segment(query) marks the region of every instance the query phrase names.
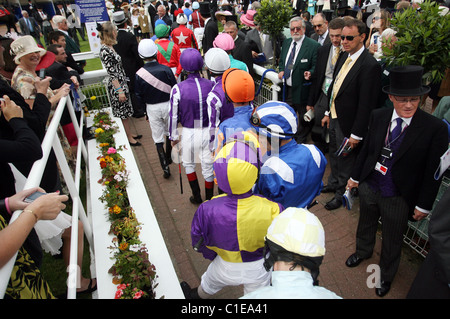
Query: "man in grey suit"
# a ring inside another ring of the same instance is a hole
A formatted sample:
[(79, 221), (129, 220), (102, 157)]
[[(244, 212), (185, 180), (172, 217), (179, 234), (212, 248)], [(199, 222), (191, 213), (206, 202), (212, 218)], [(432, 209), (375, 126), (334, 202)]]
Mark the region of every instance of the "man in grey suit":
[(30, 17), (28, 12), (24, 10), (22, 12), (23, 17), (19, 20), (19, 25), (22, 35), (30, 35), (35, 39), (38, 44), (42, 45), (40, 38), (41, 34), (42, 35), (40, 27), (37, 21), (32, 17)]
[(314, 33), (310, 37), (320, 43), (322, 46), (331, 42), (329, 37), (328, 34), (328, 22), (325, 15), (324, 14), (320, 12), (315, 15), (312, 20), (312, 24), (314, 31)]
[(279, 56), (279, 50), (282, 39), (279, 36), (275, 41), (277, 42), (275, 54), (275, 58), (273, 55), (273, 41), (268, 34), (266, 34), (262, 31), (260, 26), (254, 20), (255, 27), (246, 33), (245, 40), (250, 46), (252, 51), (252, 55), (254, 59), (258, 59), (258, 54), (263, 53), (265, 57), (265, 61), (261, 62), (257, 62), (254, 60), (254, 63), (261, 65), (271, 64), (273, 60), (276, 61)]

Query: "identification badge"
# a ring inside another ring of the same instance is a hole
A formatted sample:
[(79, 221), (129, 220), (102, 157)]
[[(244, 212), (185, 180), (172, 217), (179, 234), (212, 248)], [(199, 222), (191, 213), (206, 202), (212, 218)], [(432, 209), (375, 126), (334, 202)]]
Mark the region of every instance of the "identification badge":
[(308, 62), (308, 59), (301, 59), (301, 63), (305, 63)]
[(375, 170), (379, 172), (383, 175), (385, 175), (387, 172), (388, 168), (380, 163), (378, 162), (377, 161), (375, 168)]
[(381, 156), (386, 159), (392, 159), (393, 155), (393, 153), (391, 149), (387, 147), (383, 147), (383, 149), (381, 151)]

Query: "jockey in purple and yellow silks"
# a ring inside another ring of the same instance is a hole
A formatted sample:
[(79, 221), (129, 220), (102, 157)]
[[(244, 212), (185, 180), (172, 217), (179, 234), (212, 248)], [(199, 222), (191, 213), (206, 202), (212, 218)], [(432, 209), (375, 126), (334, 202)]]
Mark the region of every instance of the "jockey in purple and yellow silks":
[(205, 258), (212, 260), (212, 262), (202, 277), (201, 284), (198, 288), (191, 290), (186, 283), (182, 284), (184, 292), (191, 297), (207, 298), (219, 291), (226, 286), (244, 285), (244, 291), (249, 292), (270, 283), (270, 274), (266, 272), (263, 265), (264, 259), (264, 237), (271, 222), (283, 209), (282, 205), (252, 193), (252, 188), (258, 178), (260, 162), (259, 157), (259, 146), (256, 136), (250, 132), (239, 132), (231, 136), (217, 154), (214, 163), (214, 168), (217, 184), (225, 193), (214, 197), (200, 205), (194, 216), (191, 228), (192, 244), (196, 250), (202, 253)]

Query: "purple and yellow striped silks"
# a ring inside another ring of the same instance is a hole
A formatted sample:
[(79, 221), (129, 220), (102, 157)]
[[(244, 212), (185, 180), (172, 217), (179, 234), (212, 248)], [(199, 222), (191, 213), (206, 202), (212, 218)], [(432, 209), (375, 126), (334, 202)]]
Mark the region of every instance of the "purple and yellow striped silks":
[(259, 150), (259, 145), (255, 136), (248, 132), (239, 132), (235, 136), (228, 140), (215, 157), (214, 168), (217, 184), (220, 189), (229, 194), (244, 194), (251, 190), (258, 177), (259, 171), (259, 157), (257, 153)]

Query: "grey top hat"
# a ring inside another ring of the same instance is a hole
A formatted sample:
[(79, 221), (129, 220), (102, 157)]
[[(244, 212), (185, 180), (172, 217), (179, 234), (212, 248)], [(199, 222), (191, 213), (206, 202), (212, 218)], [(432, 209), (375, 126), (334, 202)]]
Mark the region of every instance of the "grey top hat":
[(120, 25), (127, 21), (127, 19), (123, 11), (118, 11), (113, 13), (113, 21), (115, 25)]

